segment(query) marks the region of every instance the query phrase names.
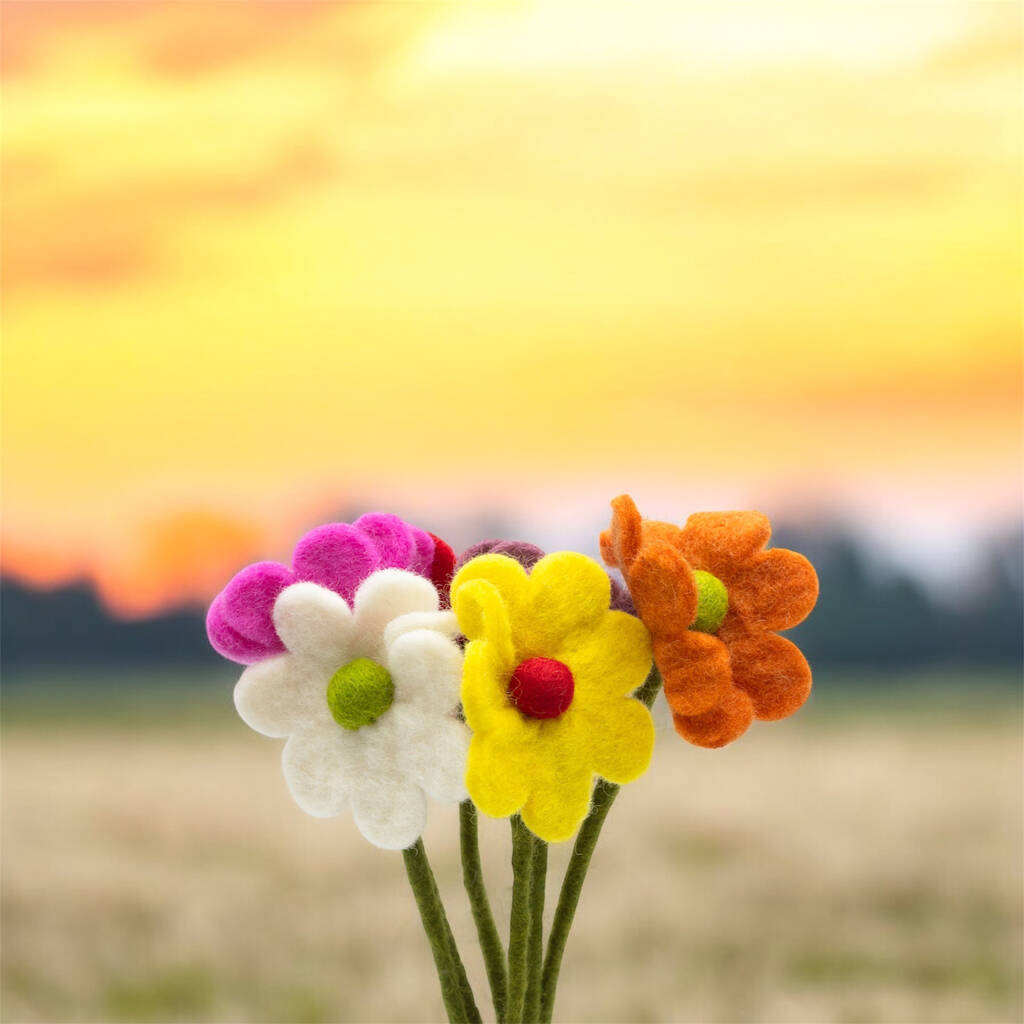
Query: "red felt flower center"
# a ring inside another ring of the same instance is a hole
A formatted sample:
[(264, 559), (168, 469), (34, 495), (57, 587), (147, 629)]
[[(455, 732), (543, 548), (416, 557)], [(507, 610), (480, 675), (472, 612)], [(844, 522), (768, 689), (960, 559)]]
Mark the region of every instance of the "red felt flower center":
[(545, 719), (558, 717), (570, 706), (574, 693), (574, 682), (572, 673), (568, 666), (558, 660), (541, 657), (534, 657), (521, 662), (514, 671), (508, 686), (508, 694), (521, 713), (534, 718)]

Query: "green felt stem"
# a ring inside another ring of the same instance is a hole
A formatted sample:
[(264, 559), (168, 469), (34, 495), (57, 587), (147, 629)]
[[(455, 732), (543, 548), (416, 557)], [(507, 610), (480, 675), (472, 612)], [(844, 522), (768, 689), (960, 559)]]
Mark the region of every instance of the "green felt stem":
[(531, 868), (530, 909), (531, 916), (528, 949), (528, 981), (525, 1001), (524, 1020), (536, 1024), (540, 1018), (542, 995), (543, 924), (548, 854), (548, 843), (534, 836)]
[(507, 1005), (508, 979), (505, 952), (492, 913), (484, 881), (479, 848), (478, 825), (478, 815), (472, 800), (466, 800), (460, 806), (460, 832), (463, 879), (477, 930), (498, 1024), (504, 1024)]
[(476, 1006), (464, 967), (458, 952), (422, 840), (402, 852), (408, 877), (420, 914), (422, 923), (430, 945), (439, 979), (442, 997), (450, 1022), (467, 1022), (471, 1024), (481, 1024), (482, 1019)]
[(509, 981), (507, 1011), (507, 1021), (511, 1024), (523, 1024), (529, 964), (528, 956), (531, 916), (531, 890), (533, 855), (533, 837), (517, 814), (511, 818), (513, 884), (508, 955), (508, 971)]
[[(562, 958), (591, 858), (606, 817), (621, 787), (601, 779), (595, 787), (590, 811), (576, 838), (571, 859), (564, 878), (550, 933), (542, 971), (540, 1021), (544, 1024), (551, 1024)], [(661, 687), (662, 680), (655, 665), (636, 696), (649, 709)]]

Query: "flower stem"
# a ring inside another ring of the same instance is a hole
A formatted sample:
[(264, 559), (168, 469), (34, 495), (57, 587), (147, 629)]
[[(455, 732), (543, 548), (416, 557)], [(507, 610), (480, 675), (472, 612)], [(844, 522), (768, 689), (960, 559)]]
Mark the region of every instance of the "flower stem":
[(533, 846), (530, 891), (531, 914), (528, 953), (528, 982), (524, 1010), (524, 1020), (535, 1024), (540, 1020), (542, 989), (543, 932), (543, 921), (547, 872), (548, 844), (543, 840), (535, 836), (532, 838)]
[(450, 1022), (466, 1022), (480, 1024), (482, 1019), (476, 1006), (463, 963), (459, 955), (422, 840), (418, 839), (414, 845), (403, 851), (403, 857), (408, 877), (420, 914), (422, 923), (431, 948), (440, 983), (442, 997)]
[[(591, 809), (576, 838), (571, 859), (564, 878), (550, 933), (543, 967), (540, 1021), (544, 1024), (551, 1023), (562, 958), (591, 858), (606, 817), (619, 791), (619, 786), (600, 779), (595, 787)], [(661, 678), (657, 666), (653, 666), (645, 682), (635, 696), (649, 709), (661, 687)]]
[(493, 917), (484, 882), (479, 847), (477, 810), (471, 800), (466, 800), (460, 806), (460, 832), (463, 878), (477, 930), (489, 983), (498, 1024), (504, 1024), (507, 1003), (508, 979), (505, 952)]
[(508, 954), (509, 984), (507, 1010), (507, 1021), (511, 1024), (523, 1024), (529, 964), (528, 952), (531, 920), (531, 891), (533, 856), (533, 837), (517, 814), (511, 818), (513, 883)]

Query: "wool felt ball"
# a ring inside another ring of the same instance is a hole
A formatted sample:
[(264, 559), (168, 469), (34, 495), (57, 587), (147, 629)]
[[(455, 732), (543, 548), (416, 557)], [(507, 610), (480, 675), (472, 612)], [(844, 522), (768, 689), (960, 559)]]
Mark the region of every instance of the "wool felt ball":
[(528, 717), (540, 719), (556, 718), (567, 710), (572, 701), (574, 690), (574, 679), (568, 666), (552, 658), (534, 657), (521, 662), (514, 670), (508, 686), (508, 695), (519, 711)]
[(341, 595), (350, 604), (359, 585), (372, 573), (388, 567), (411, 571), (439, 583), (447, 596), (446, 572), (451, 568), (452, 551), (444, 542), (391, 514), (369, 513), (351, 524), (333, 523), (317, 527), (300, 539), (293, 553), (292, 568), (273, 562), (259, 562), (240, 571), (213, 601), (207, 615), (207, 632), (212, 646), (226, 658), (247, 665), (285, 650), (274, 628), (272, 612), (277, 597), (286, 586), (303, 581), (314, 582)]
[[(583, 555), (562, 551), (540, 559), (529, 573), (516, 559), (493, 553), (473, 557), (458, 571), (452, 585), (452, 604), (463, 632), (468, 638), (462, 684), (463, 712), (473, 733), (467, 760), (466, 789), (481, 812), (498, 818), (519, 812), (526, 826), (540, 838), (553, 843), (571, 838), (588, 812), (595, 775), (622, 785), (640, 776), (647, 768), (653, 748), (654, 728), (649, 710), (631, 695), (643, 684), (651, 665), (650, 636), (640, 619), (609, 608), (611, 584), (606, 571)], [(528, 702), (527, 712), (557, 712), (546, 717), (524, 712), (521, 701)], [(530, 685), (537, 691), (524, 697)]]
[(316, 817), (333, 817), (349, 807), (359, 831), (375, 846), (401, 850), (415, 843), (425, 827), (428, 797), (444, 803), (459, 803), (467, 796), (464, 782), (470, 734), (458, 713), (463, 656), (453, 638), (459, 627), (452, 612), (440, 610), (437, 590), (425, 577), (391, 567), (371, 574), (357, 589), (351, 607), (340, 594), (313, 582), (295, 582), (282, 590), (273, 607), (273, 622), (285, 651), (249, 666), (235, 687), (235, 705), (242, 719), (259, 733), (286, 739), (282, 761), (286, 783), (299, 808)]
[(697, 612), (690, 628), (707, 633), (715, 633), (721, 625), (728, 610), (728, 593), (722, 581), (712, 574), (698, 569), (693, 572), (698, 598)]
[(606, 563), (622, 570), (641, 618), (651, 629), (654, 653), (677, 732), (695, 745), (718, 748), (741, 736), (753, 719), (774, 720), (790, 715), (804, 703), (811, 689), (811, 672), (799, 649), (775, 632), (797, 625), (812, 609), (818, 596), (818, 579), (808, 559), (787, 549), (764, 549), (771, 535), (768, 517), (754, 511), (701, 513), (690, 516), (684, 527), (643, 519), (629, 495), (614, 499), (612, 527), (601, 536), (601, 551)]
[(326, 698), (330, 710), (336, 722), (346, 729), (356, 730), (375, 721), (392, 705), (394, 697), (394, 684), (387, 669), (368, 658), (357, 658), (337, 670), (328, 683)]

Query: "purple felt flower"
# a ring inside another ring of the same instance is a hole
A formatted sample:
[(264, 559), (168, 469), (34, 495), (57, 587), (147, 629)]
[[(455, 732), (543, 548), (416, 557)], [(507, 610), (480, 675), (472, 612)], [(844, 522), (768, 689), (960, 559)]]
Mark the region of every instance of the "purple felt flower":
[[(477, 543), (464, 551), (459, 557), (455, 565), (455, 573), (474, 557), (485, 554), (501, 554), (512, 558), (519, 563), (529, 572), (545, 553), (542, 549), (528, 542), (493, 539)], [(637, 615), (634, 603), (627, 589), (613, 577), (609, 576), (611, 587), (610, 609), (625, 612), (632, 615)]]
[(280, 592), (295, 582), (311, 581), (340, 594), (350, 606), (357, 588), (373, 571), (397, 567), (431, 579), (436, 546), (433, 536), (390, 514), (370, 512), (351, 524), (333, 523), (314, 528), (299, 541), (293, 553), (291, 569), (277, 562), (259, 562), (242, 569), (213, 600), (205, 622), (211, 646), (226, 658), (242, 664), (251, 664), (286, 650), (273, 625), (272, 610)]

